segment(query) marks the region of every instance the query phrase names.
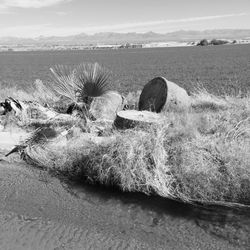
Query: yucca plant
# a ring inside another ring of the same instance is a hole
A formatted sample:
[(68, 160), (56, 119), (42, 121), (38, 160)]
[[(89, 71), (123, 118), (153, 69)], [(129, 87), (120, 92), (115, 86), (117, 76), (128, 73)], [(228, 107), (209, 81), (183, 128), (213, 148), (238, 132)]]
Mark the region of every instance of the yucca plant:
[(110, 82), (108, 81), (110, 76), (110, 71), (96, 63), (92, 64), (93, 63), (82, 63), (77, 67), (76, 72), (76, 76), (77, 82), (76, 80), (77, 90), (79, 95), (82, 100), (87, 97), (96, 97), (101, 96), (107, 92), (110, 88)]
[(51, 139), (55, 138), (58, 134), (56, 130), (52, 128), (48, 127), (44, 127), (46, 128), (39, 128), (34, 131), (31, 135), (30, 137), (29, 137), (24, 141), (20, 144), (14, 147), (10, 152), (5, 155), (6, 157), (12, 154), (17, 152), (22, 153), (25, 148), (34, 146), (38, 144), (42, 146), (43, 145), (50, 139)]
[(55, 84), (51, 85), (52, 90), (54, 91), (61, 96), (65, 97), (73, 102), (77, 103), (78, 101), (77, 94), (76, 96), (77, 90), (76, 81), (75, 76), (76, 70), (71, 68), (70, 66), (58, 65), (56, 65), (52, 68), (50, 68), (50, 72), (51, 71), (55, 81)]
[(57, 65), (50, 69), (53, 75), (55, 80), (55, 85), (51, 86), (54, 90), (56, 92), (60, 95), (65, 97), (76, 103), (81, 102), (85, 102), (86, 98), (89, 97), (91, 98), (100, 96), (106, 93), (109, 89), (110, 84), (109, 83), (110, 72), (105, 68), (101, 66), (97, 63), (81, 63), (77, 68), (73, 69), (69, 66)]
[(50, 69), (55, 80), (55, 84), (51, 86), (54, 92), (55, 92), (61, 96), (65, 97), (71, 101), (71, 106), (72, 106), (79, 110), (82, 110), (85, 115), (90, 115), (88, 111), (93, 98), (96, 97), (101, 96), (107, 92), (110, 88), (109, 78), (110, 76), (110, 71), (96, 63), (82, 63), (74, 69), (68, 66), (57, 65)]

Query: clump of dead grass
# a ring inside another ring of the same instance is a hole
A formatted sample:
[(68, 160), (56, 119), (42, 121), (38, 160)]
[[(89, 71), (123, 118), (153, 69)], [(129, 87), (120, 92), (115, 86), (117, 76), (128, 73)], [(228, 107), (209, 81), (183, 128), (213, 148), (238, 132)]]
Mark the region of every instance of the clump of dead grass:
[[(30, 158), (35, 160), (37, 165), (58, 170), (72, 176), (84, 178), (93, 183), (100, 183), (106, 185), (114, 185), (125, 191), (137, 191), (149, 194), (156, 194), (164, 197), (181, 200), (187, 202), (224, 202), (224, 204), (237, 203), (250, 204), (250, 131), (249, 100), (240, 100), (233, 98), (229, 101), (224, 99), (222, 109), (204, 108), (203, 112), (197, 112), (194, 108), (185, 113), (175, 112), (167, 113), (165, 117), (165, 126), (152, 126), (112, 132), (114, 139), (104, 145), (86, 140), (83, 135), (79, 138), (74, 137), (61, 148), (59, 143), (52, 146), (34, 148), (29, 150), (28, 154)], [(211, 103), (218, 103), (216, 98), (203, 96), (205, 104), (209, 98)], [(202, 107), (202, 97), (197, 96), (199, 101)]]
[[(169, 112), (164, 115), (165, 122), (163, 126), (155, 126), (139, 127), (123, 131), (111, 130), (112, 139), (108, 140), (99, 141), (89, 139), (92, 135), (88, 134), (87, 138), (82, 132), (75, 134), (69, 138), (61, 137), (42, 145), (36, 145), (25, 149), (22, 154), (25, 160), (35, 165), (64, 174), (71, 178), (85, 179), (89, 182), (116, 186), (125, 191), (133, 191), (154, 194), (173, 199), (177, 199), (186, 202), (219, 202), (223, 204), (241, 203), (250, 205), (250, 98), (247, 96), (243, 98), (233, 97), (216, 97), (204, 91), (192, 95), (192, 108), (182, 112)], [(88, 124), (86, 131), (91, 131), (92, 124)]]
[(207, 110), (211, 111), (215, 111), (215, 112), (220, 110), (227, 109), (229, 105), (222, 97), (218, 97), (211, 94), (207, 92), (207, 90), (203, 88), (199, 88), (195, 90), (196, 91), (192, 94), (192, 98), (191, 107), (197, 112), (203, 112)]

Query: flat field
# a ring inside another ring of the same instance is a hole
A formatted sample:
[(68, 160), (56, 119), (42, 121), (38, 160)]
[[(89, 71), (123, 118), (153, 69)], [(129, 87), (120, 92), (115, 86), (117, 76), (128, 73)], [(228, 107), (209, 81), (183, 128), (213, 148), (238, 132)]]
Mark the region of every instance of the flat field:
[[(163, 123), (155, 126), (139, 126), (134, 129), (112, 130), (104, 123), (103, 138), (95, 135), (103, 125), (89, 119), (71, 120), (64, 125), (53, 119), (38, 121), (35, 126), (45, 126), (45, 130), (58, 137), (54, 138), (44, 136), (42, 141), (34, 137), (18, 147), (23, 159), (35, 167), (29, 167), (20, 162), (19, 156), (14, 154), (8, 157), (3, 157), (16, 143), (17, 138), (34, 129), (34, 121), (23, 113), (1, 116), (0, 123), (4, 129), (0, 134), (0, 201), (0, 249), (56, 249), (64, 247), (68, 249), (93, 248), (111, 248), (182, 249), (187, 246), (192, 249), (208, 249), (212, 246), (216, 249), (249, 249), (250, 241), (250, 153), (250, 95), (243, 97), (217, 97), (201, 90), (191, 96), (192, 108), (162, 113)], [(49, 67), (57, 64), (76, 65), (84, 61), (99, 62), (112, 70), (114, 88), (124, 93), (141, 89), (146, 82), (156, 76), (162, 75), (191, 91), (201, 82), (213, 94), (237, 94), (241, 91), (246, 94), (250, 87), (250, 45), (237, 46), (227, 46), (120, 50), (0, 53), (0, 101), (9, 96), (26, 100), (34, 99), (58, 109), (62, 103), (55, 103), (57, 99), (39, 87), (32, 95), (25, 93), (37, 78), (45, 82), (51, 82)], [(177, 203), (165, 198), (178, 199)], [(85, 132), (92, 132), (93, 139)], [(204, 206), (192, 206), (197, 202)], [(147, 197), (138, 192), (152, 195)], [(26, 91), (16, 91), (17, 87)], [(118, 192), (114, 187), (126, 192)]]
[(82, 62), (97, 62), (107, 67), (113, 72), (112, 79), (113, 85), (115, 89), (124, 93), (139, 90), (151, 79), (156, 76), (163, 76), (170, 80), (175, 82), (184, 87), (191, 92), (198, 83), (203, 85), (210, 93), (219, 94), (237, 94), (240, 92), (245, 93), (250, 87), (250, 45), (234, 45), (232, 46), (187, 47), (175, 48), (130, 49), (120, 50), (71, 51), (22, 52), (8, 52), (0, 53), (0, 86), (14, 86), (27, 89), (36, 79), (40, 79), (45, 82), (50, 82), (51, 80), (49, 68), (55, 64), (72, 65), (76, 65)]

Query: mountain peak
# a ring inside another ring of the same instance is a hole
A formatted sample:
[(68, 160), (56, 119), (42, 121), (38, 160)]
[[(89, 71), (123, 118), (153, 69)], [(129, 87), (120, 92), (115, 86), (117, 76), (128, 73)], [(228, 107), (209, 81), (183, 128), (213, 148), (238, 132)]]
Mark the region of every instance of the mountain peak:
[(206, 38), (207, 39), (211, 39), (215, 38), (220, 39), (246, 39), (250, 37), (250, 30), (245, 29), (227, 29), (221, 30), (206, 30), (202, 31), (188, 30), (182, 30), (171, 32), (172, 33), (161, 34), (150, 31), (145, 33), (138, 33), (132, 32), (126, 33), (102, 32), (91, 35), (84, 33), (80, 33), (76, 35), (66, 36), (53, 36), (49, 37), (45, 36), (40, 36), (36, 38), (4, 37), (0, 38), (0, 44), (8, 45), (9, 44), (24, 44), (49, 44), (74, 45), (83, 44), (87, 45), (92, 44), (108, 44), (141, 43), (150, 42), (187, 41), (195, 41)]

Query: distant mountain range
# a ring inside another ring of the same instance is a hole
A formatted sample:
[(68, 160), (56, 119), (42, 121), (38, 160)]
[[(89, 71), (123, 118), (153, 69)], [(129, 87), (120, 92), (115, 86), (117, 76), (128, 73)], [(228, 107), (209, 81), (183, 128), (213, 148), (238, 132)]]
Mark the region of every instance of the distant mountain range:
[(152, 32), (142, 33), (113, 33), (111, 32), (97, 33), (93, 35), (90, 35), (83, 33), (77, 35), (69, 36), (52, 36), (48, 37), (42, 36), (35, 38), (6, 37), (0, 37), (0, 45), (14, 45), (18, 44), (23, 45), (38, 45), (42, 44), (53, 45), (85, 45), (108, 44), (140, 43), (161, 42), (177, 41), (175, 42), (184, 42), (195, 41), (206, 38), (207, 39), (250, 39), (250, 30), (228, 29), (224, 29), (222, 30), (215, 30), (193, 31), (186, 31), (182, 30), (174, 32), (163, 34), (156, 33)]

